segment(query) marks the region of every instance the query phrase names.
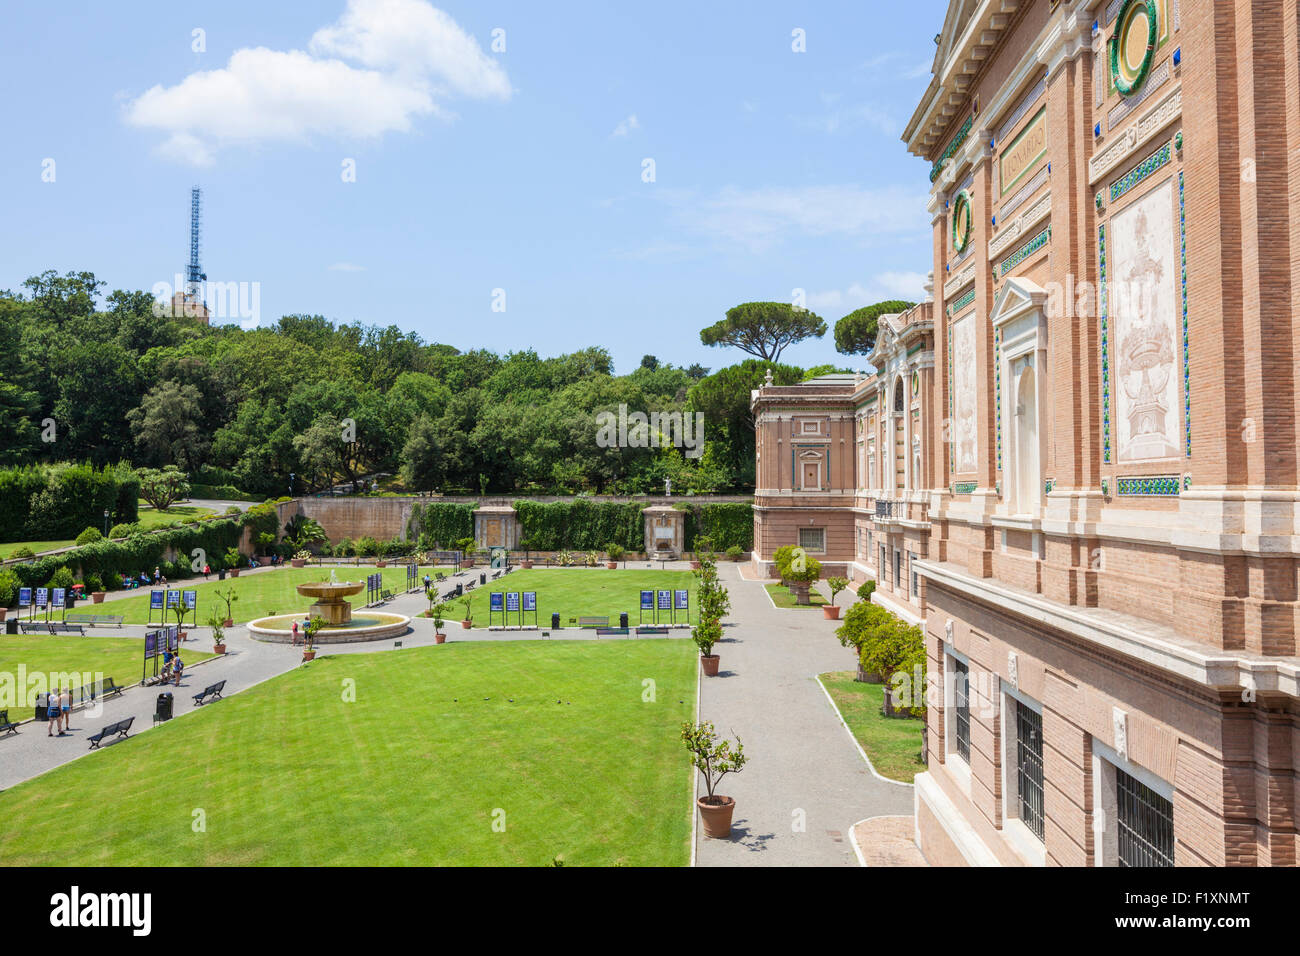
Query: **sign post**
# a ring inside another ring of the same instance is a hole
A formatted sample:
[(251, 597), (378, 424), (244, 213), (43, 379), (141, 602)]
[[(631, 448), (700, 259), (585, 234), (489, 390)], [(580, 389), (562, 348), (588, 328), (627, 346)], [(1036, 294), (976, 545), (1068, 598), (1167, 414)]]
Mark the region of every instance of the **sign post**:
[(639, 623), (644, 624), (644, 617), (647, 612), (651, 613), (653, 620), (654, 614), (654, 594), (653, 590), (640, 590), (640, 598)]
[(523, 614), (530, 612), (534, 615), (534, 628), (538, 627), (536, 591), (524, 591), (522, 594), (522, 607), (520, 616), (521, 628), (523, 625)]
[(656, 617), (656, 624), (659, 622), (659, 611), (667, 611), (671, 621), (674, 620), (673, 615), (672, 590), (666, 589), (658, 589), (657, 594)]
[(24, 609), (28, 610), (28, 617), (31, 621), (33, 613), (33, 589), (30, 587), (24, 587), (19, 589), (19, 614), (20, 620)]
[(514, 612), (520, 627), (522, 627), (522, 614), (520, 606), (520, 597), (519, 592), (506, 592), (505, 598), (506, 600), (504, 618), (503, 616), (504, 623), (508, 626), (509, 615)]
[(489, 627), (492, 627), (493, 616), (498, 613), (502, 614), (503, 627), (506, 621), (506, 616), (504, 600), (505, 596), (503, 592), (490, 592), (489, 617)]

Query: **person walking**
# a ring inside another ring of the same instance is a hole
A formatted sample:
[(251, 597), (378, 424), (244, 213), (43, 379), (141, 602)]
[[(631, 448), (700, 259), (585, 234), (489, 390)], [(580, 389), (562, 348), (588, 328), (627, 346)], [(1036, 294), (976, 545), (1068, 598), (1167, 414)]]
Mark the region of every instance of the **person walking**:
[(209, 577), (211, 569), (209, 565), (205, 563), (203, 570), (203, 573), (206, 581)]
[(184, 667), (183, 662), (178, 652), (174, 662), (174, 683), (179, 686), (182, 678)]
[(299, 632), (298, 624), (295, 620), (292, 627), (292, 645), (295, 646), (298, 644)]
[(59, 728), (60, 714), (60, 708), (57, 691), (55, 690), (46, 695), (47, 705), (48, 731), (46, 736), (55, 737), (55, 730)]
[(73, 699), (70, 687), (64, 687), (59, 699), (63, 732), (66, 733), (70, 730), (70, 718)]

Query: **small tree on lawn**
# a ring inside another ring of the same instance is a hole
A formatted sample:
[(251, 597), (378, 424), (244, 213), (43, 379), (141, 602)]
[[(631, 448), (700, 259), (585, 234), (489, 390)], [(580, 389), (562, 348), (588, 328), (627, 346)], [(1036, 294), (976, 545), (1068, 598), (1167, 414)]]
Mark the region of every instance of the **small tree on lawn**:
[(696, 724), (685, 722), (682, 726), (681, 737), (692, 757), (692, 762), (704, 779), (707, 793), (705, 803), (718, 804), (725, 801), (716, 795), (716, 788), (726, 774), (740, 772), (747, 761), (742, 743), (737, 736), (734, 751), (730, 741), (718, 738), (712, 722), (703, 722)]
[(138, 469), (136, 475), (140, 484), (140, 496), (158, 511), (164, 512), (177, 501), (187, 499), (191, 492), (191, 487), (184, 474), (172, 465), (162, 470), (147, 468)]
[(700, 560), (700, 568), (692, 573), (698, 578), (697, 595), (700, 620), (712, 619), (718, 623), (729, 613), (730, 607), (729, 591), (721, 584), (717, 569), (716, 559), (703, 556)]

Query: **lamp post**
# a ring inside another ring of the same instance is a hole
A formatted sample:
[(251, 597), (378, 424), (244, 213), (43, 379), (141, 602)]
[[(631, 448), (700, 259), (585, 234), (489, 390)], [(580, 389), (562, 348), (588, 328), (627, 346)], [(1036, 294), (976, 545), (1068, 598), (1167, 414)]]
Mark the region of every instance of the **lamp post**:
[(105, 525), (104, 530), (104, 537), (107, 538), (109, 531), (109, 523), (110, 511), (106, 508), (103, 513)]
[(290, 472), (289, 494), (291, 498), (293, 494), (293, 487), (294, 485), (295, 473)]

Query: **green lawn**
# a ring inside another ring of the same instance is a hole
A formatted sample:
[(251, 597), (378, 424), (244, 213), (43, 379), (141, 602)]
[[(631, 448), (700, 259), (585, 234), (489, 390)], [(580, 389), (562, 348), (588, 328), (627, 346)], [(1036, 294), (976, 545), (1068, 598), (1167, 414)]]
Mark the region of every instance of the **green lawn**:
[[(201, 576), (169, 582), (168, 588), (198, 591), (198, 625), (205, 625), (214, 609), (225, 615), (225, 604), (215, 593), (234, 588), (240, 598), (232, 606), (233, 618), (237, 623), (269, 615), (306, 611), (315, 599), (299, 596), (296, 591), (297, 584), (329, 580), (330, 568), (310, 567), (296, 569), (287, 566), (261, 571), (219, 581), (214, 573), (206, 582)], [(131, 596), (113, 600), (94, 607), (80, 603), (77, 609), (92, 613), (123, 615), (127, 624), (146, 624), (149, 616), (149, 588), (141, 588)], [(379, 570), (373, 567), (348, 566), (335, 569), (338, 581), (354, 581), (364, 584), (367, 576)], [(401, 593), (406, 587), (406, 568), (389, 566), (383, 570), (385, 587)], [(363, 589), (358, 597), (351, 599), (355, 609), (364, 604), (366, 593)], [(191, 625), (195, 623), (192, 615), (186, 620)], [(421, 568), (421, 580), (426, 570)]]
[(0, 559), (8, 559), (15, 551), (24, 546), (30, 548), (33, 552), (38, 554), (42, 552), (70, 546), (75, 543), (73, 539), (65, 540), (30, 541), (7, 543), (0, 546)]
[[(680, 723), (693, 718), (697, 669), (695, 648), (687, 641), (623, 642), (461, 642), (375, 654), (329, 656), (0, 793), (0, 865), (25, 866), (47, 864), (51, 847), (75, 847), (79, 865), (192, 866), (231, 865), (547, 865), (559, 854), (567, 865), (686, 865), (689, 861), (693, 772), (679, 738)], [(646, 702), (647, 680), (654, 680), (654, 701)]]
[(818, 608), (828, 603), (826, 599), (814, 589), (809, 590), (809, 604), (803, 605), (795, 603), (795, 598), (788, 588), (778, 583), (770, 583), (765, 585), (768, 593), (778, 608)]
[[(582, 569), (516, 570), (469, 593), (473, 601), (473, 617), (476, 628), (489, 625), (489, 591), (519, 592), (537, 591), (539, 626), (549, 627), (552, 611), (561, 613), (561, 626), (568, 626), (570, 617), (594, 616), (609, 617), (612, 626), (617, 626), (620, 612), (628, 612), (630, 627), (639, 624), (640, 590), (686, 589), (690, 591), (689, 612), (676, 611), (676, 622), (685, 623), (687, 612), (692, 623), (697, 620), (695, 602), (696, 578), (690, 571)], [(464, 618), (464, 609), (458, 601), (453, 601), (448, 608), (448, 620), (454, 624)], [(667, 612), (660, 612), (660, 623), (668, 623), (670, 617)], [(644, 623), (653, 624), (653, 612), (647, 612)], [(511, 613), (510, 624), (518, 623), (516, 616)], [(491, 623), (500, 624), (502, 620), (498, 614)], [(533, 622), (530, 614), (525, 616), (525, 623)]]
[(915, 775), (926, 770), (920, 759), (924, 720), (912, 718), (889, 718), (882, 715), (884, 685), (856, 682), (854, 672), (835, 672), (820, 674), (821, 681), (834, 700), (855, 738), (867, 754), (878, 773), (895, 780), (911, 783)]
[[(116, 684), (127, 686), (140, 680), (143, 661), (143, 637), (53, 636), (25, 635), (0, 635), (0, 709), (8, 708), (13, 721), (32, 717), (35, 694), (54, 685), (76, 687), (110, 676)], [(191, 640), (181, 646), (181, 656), (187, 666), (212, 656), (210, 643), (206, 638)], [(20, 679), (20, 664), (27, 676), (39, 674), (45, 677), (40, 687)]]

